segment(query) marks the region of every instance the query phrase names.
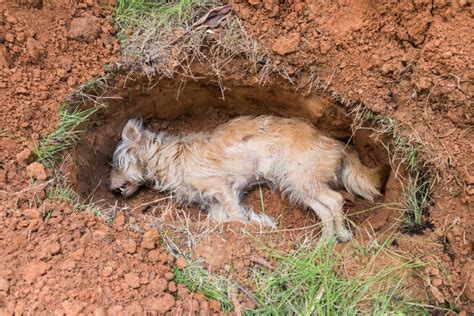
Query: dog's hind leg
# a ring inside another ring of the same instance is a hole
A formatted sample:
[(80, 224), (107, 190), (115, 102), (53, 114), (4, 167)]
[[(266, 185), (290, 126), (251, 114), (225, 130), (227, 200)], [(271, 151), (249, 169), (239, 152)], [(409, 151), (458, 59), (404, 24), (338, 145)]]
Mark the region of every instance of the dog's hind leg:
[(344, 224), (344, 215), (342, 211), (344, 200), (341, 194), (326, 187), (322, 187), (318, 192), (317, 199), (329, 209), (332, 215), (334, 222), (336, 231), (338, 236), (338, 240), (342, 242), (346, 242), (352, 239), (352, 235), (351, 231), (346, 228)]
[(334, 221), (333, 216), (329, 208), (318, 200), (313, 198), (304, 198), (304, 203), (308, 205), (317, 215), (320, 219), (322, 224), (322, 237), (321, 235), (322, 240), (331, 240), (335, 238), (335, 232)]

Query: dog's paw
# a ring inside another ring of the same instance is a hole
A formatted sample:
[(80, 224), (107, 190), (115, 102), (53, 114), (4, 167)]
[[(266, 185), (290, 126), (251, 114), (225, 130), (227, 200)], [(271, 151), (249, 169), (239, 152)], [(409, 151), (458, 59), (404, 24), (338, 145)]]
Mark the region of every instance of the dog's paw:
[(258, 214), (252, 211), (249, 215), (250, 215), (250, 221), (253, 221), (259, 223), (260, 225), (267, 226), (272, 228), (276, 228), (277, 226), (277, 224), (275, 220), (271, 217), (265, 214)]
[(349, 241), (353, 238), (353, 235), (351, 231), (347, 229), (342, 229), (338, 231), (337, 238), (339, 242), (345, 243)]

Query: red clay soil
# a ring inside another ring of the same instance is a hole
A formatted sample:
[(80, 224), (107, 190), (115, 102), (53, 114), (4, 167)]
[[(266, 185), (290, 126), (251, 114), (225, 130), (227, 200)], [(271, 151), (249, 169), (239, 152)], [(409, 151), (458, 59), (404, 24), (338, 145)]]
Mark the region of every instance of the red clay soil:
[[(32, 150), (40, 137), (55, 129), (58, 109), (67, 94), (80, 84), (102, 73), (104, 63), (118, 59), (119, 50), (111, 20), (112, 9), (106, 0), (76, 2), (40, 1), (18, 1), (21, 5), (0, 3), (0, 244), (0, 314), (50, 314), (54, 311), (70, 314), (143, 314), (145, 310), (168, 311), (176, 315), (204, 311), (203, 315), (220, 313), (220, 306), (174, 283), (171, 271), (175, 260), (155, 242), (144, 241), (141, 234), (133, 232), (123, 214), (118, 214), (112, 225), (106, 225), (102, 220), (73, 211), (70, 205), (54, 203), (47, 199), (45, 190), (52, 173), (34, 162)], [(390, 115), (406, 126), (413, 128), (446, 162), (438, 173), (429, 218), (434, 227), (423, 235), (400, 239), (397, 246), (400, 250), (420, 255), (420, 260), (428, 264), (424, 280), (429, 291), (431, 304), (442, 306), (448, 301), (455, 303), (461, 310), (474, 312), (473, 215), (471, 208), (474, 189), (472, 92), (474, 76), (472, 63), (474, 19), (470, 0), (436, 1), (325, 1), (287, 1), (231, 1), (249, 34), (273, 51), (277, 62), (302, 84), (314, 75), (329, 83), (329, 90), (352, 100), (362, 102), (374, 111)], [(198, 252), (205, 253), (204, 245)]]

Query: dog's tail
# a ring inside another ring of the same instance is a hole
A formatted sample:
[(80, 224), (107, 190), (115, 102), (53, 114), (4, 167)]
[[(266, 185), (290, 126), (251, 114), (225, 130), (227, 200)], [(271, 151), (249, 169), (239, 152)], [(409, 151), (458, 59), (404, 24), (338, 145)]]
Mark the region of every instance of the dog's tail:
[(378, 173), (378, 168), (374, 169), (371, 169), (363, 165), (355, 151), (347, 149), (344, 151), (342, 161), (337, 174), (338, 179), (348, 192), (359, 195), (367, 200), (372, 201), (378, 196), (380, 195), (380, 177)]

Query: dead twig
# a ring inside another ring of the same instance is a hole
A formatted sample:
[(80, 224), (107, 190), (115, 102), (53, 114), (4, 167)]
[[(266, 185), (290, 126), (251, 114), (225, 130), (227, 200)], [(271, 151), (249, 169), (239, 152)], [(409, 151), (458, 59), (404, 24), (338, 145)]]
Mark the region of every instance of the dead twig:
[(275, 268), (273, 265), (263, 258), (255, 255), (251, 255), (250, 257), (250, 261), (256, 263), (269, 269), (273, 271)]

